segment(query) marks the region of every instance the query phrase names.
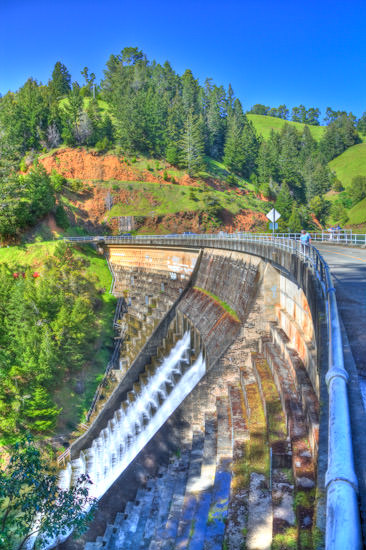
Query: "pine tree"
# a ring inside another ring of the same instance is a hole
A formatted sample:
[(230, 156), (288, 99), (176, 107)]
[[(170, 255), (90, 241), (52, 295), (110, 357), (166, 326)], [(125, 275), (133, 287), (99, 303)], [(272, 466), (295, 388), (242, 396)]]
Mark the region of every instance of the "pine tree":
[(205, 120), (207, 151), (208, 155), (216, 159), (221, 160), (223, 154), (226, 128), (226, 99), (223, 87), (212, 86), (211, 82), (208, 78), (206, 81), (205, 94), (205, 112), (204, 114)]
[(276, 210), (278, 210), (282, 217), (283, 221), (287, 222), (289, 219), (291, 214), (294, 201), (293, 197), (291, 195), (290, 190), (287, 184), (283, 183), (277, 198), (275, 205)]
[(68, 94), (71, 89), (71, 76), (67, 69), (65, 65), (58, 61), (55, 65), (52, 74), (52, 78), (49, 84), (53, 94), (58, 99)]
[(288, 221), (288, 228), (290, 232), (294, 233), (298, 233), (300, 232), (302, 228), (301, 219), (298, 212), (296, 205), (293, 205), (291, 215)]
[(180, 149), (180, 159), (181, 165), (187, 169), (189, 174), (192, 175), (196, 174), (204, 165), (204, 159), (203, 155), (204, 151), (204, 143), (202, 131), (202, 121), (197, 116), (190, 112), (187, 117), (184, 124), (184, 130), (183, 135), (179, 143)]

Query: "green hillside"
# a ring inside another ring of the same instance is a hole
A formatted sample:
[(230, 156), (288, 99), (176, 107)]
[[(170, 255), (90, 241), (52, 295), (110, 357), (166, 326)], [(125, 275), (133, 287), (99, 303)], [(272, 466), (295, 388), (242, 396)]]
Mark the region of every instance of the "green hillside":
[(348, 211), (348, 224), (355, 225), (363, 224), (366, 223), (366, 198), (359, 202), (352, 208)]
[[(269, 138), (272, 129), (276, 132), (280, 131), (284, 124), (286, 123), (292, 126), (295, 126), (297, 130), (302, 131), (305, 125), (301, 123), (291, 121), (287, 121), (276, 117), (266, 116), (265, 115), (247, 114), (248, 119), (253, 123), (257, 131), (265, 140)], [(308, 125), (308, 126), (313, 137), (318, 141), (320, 140), (324, 132), (326, 127), (322, 126), (318, 126)]]
[(350, 185), (352, 178), (358, 175), (366, 176), (366, 143), (361, 143), (351, 147), (330, 162), (329, 165), (330, 169), (335, 172), (338, 178), (344, 185), (346, 187)]
[[(197, 187), (180, 186), (141, 182), (113, 182), (112, 191), (115, 195), (114, 204), (107, 217), (120, 216), (145, 216), (150, 215), (159, 216), (181, 212), (192, 212), (207, 209), (207, 204), (214, 202), (233, 214), (237, 214), (241, 209), (250, 208), (259, 211), (264, 211), (267, 205), (251, 194), (241, 196), (229, 189), (225, 191), (218, 191), (207, 186)], [(126, 191), (130, 193), (132, 201), (118, 200), (119, 191)], [(109, 187), (110, 185), (104, 182), (103, 186)]]
[[(91, 304), (89, 308), (94, 308), (95, 327), (93, 329), (93, 341), (88, 352), (85, 352), (85, 361), (81, 368), (75, 369), (72, 376), (65, 374), (61, 384), (55, 373), (50, 373), (50, 377), (54, 377), (53, 388), (49, 392), (51, 400), (61, 409), (55, 429), (56, 433), (69, 433), (75, 429), (80, 421), (84, 421), (84, 416), (89, 407), (96, 388), (104, 372), (111, 355), (113, 343), (113, 332), (112, 321), (114, 313), (116, 300), (109, 292), (112, 280), (105, 258), (97, 253), (92, 247), (85, 245), (77, 247), (72, 247), (74, 262), (75, 277), (84, 277), (89, 281), (90, 289), (95, 305)], [(0, 271), (4, 277), (3, 264), (8, 265), (9, 271), (5, 271), (10, 280), (13, 280), (13, 273), (25, 273), (25, 281), (29, 283), (32, 279), (32, 272), (38, 272), (37, 286), (50, 279), (47, 269), (50, 262), (55, 260), (55, 254), (60, 245), (60, 241), (53, 241), (5, 247), (0, 248)], [(44, 298), (42, 311), (45, 318), (50, 325), (56, 321), (48, 319), (47, 297)], [(33, 308), (41, 307), (37, 293), (35, 291)], [(82, 380), (83, 391), (75, 391), (76, 380)], [(24, 334), (28, 334), (30, 330), (24, 318)], [(82, 261), (81, 271), (76, 265), (76, 261)], [(0, 444), (4, 444), (3, 434), (0, 432)], [(65, 296), (65, 302), (69, 299), (66, 287)], [(64, 267), (63, 282), (66, 277)], [(18, 431), (13, 437), (19, 437)]]

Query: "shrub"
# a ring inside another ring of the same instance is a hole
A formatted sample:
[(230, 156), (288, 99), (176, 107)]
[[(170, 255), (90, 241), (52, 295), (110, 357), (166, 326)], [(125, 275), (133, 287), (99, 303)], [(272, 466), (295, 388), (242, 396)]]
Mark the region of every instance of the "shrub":
[(233, 187), (237, 187), (239, 182), (238, 183), (238, 179), (234, 176), (235, 175), (229, 174), (226, 179), (226, 181), (229, 185)]
[(63, 186), (66, 182), (66, 181), (65, 177), (60, 174), (54, 169), (51, 171), (50, 178), (51, 184), (53, 188), (56, 192), (60, 192)]
[(65, 211), (62, 205), (63, 204), (59, 204), (56, 209), (55, 214), (55, 220), (58, 226), (65, 230), (69, 227), (69, 222)]
[(332, 187), (335, 192), (340, 192), (344, 191), (344, 188), (342, 182), (338, 179), (336, 178), (333, 183), (333, 185)]
[(352, 178), (351, 185), (348, 190), (350, 196), (353, 202), (353, 204), (355, 204), (360, 201), (364, 198), (366, 197), (366, 176), (363, 176), (359, 175)]
[(22, 158), (20, 162), (19, 167), (20, 171), (25, 172), (26, 172), (27, 168), (27, 164), (24, 158)]
[(111, 143), (109, 139), (105, 136), (102, 140), (99, 140), (95, 145), (96, 150), (101, 153), (106, 151), (111, 147)]
[(163, 180), (165, 181), (169, 181), (169, 177), (167, 171), (168, 170), (164, 170), (163, 175)]
[(76, 193), (80, 192), (83, 188), (83, 184), (82, 180), (78, 179), (69, 179), (68, 182), (68, 186), (72, 191)]

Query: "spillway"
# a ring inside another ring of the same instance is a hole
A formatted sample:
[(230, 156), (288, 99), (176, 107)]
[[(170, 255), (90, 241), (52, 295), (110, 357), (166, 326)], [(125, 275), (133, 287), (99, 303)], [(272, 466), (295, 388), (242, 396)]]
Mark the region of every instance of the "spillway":
[(140, 378), (139, 384), (135, 385), (133, 391), (128, 393), (127, 398), (115, 412), (113, 418), (108, 421), (107, 427), (100, 431), (98, 437), (94, 439), (90, 447), (80, 452), (80, 456), (70, 462), (60, 475), (60, 486), (66, 489), (82, 474), (88, 474), (92, 482), (90, 496), (99, 499), (125, 470), (128, 466), (195, 386), (205, 373), (205, 363), (202, 353), (191, 364), (191, 335), (188, 330), (182, 338), (178, 340), (168, 355), (157, 367), (154, 373)]

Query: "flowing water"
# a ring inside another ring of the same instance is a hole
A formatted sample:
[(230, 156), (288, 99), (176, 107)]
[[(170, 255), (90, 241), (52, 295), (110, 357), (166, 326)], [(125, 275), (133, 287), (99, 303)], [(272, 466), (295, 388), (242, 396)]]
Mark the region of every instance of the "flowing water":
[(60, 486), (66, 489), (83, 473), (88, 473), (92, 482), (89, 495), (99, 499), (123, 472), (195, 386), (205, 373), (205, 364), (202, 353), (190, 367), (190, 334), (188, 330), (171, 350), (169, 354), (156, 369), (139, 391), (133, 392), (129, 399), (122, 403), (121, 407), (117, 410), (105, 429), (101, 430), (99, 436), (93, 440), (91, 447), (81, 452), (79, 458), (75, 459), (60, 473)]

